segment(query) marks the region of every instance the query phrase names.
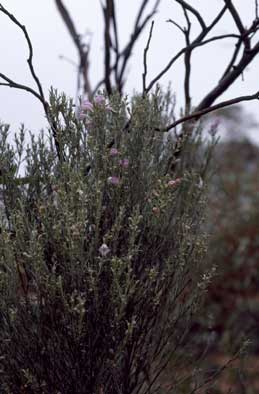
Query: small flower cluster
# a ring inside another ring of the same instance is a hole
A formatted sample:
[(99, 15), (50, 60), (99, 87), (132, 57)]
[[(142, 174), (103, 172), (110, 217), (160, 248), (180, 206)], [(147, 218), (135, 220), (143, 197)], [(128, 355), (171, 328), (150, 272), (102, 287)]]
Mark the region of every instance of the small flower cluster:
[(125, 159), (119, 160), (119, 163), (122, 168), (127, 169), (129, 165), (129, 160), (127, 158), (123, 158)]
[(102, 257), (106, 257), (110, 252), (110, 248), (107, 246), (108, 245), (104, 243), (100, 246), (99, 251), (99, 252)]
[(158, 186), (154, 189), (152, 190), (152, 194), (151, 196), (147, 198), (148, 203), (151, 204), (152, 208), (152, 213), (157, 216), (159, 216), (162, 210), (163, 211), (167, 205), (168, 202), (170, 202), (171, 198), (169, 194), (168, 193), (168, 189), (176, 189), (177, 187), (181, 182), (181, 178), (177, 178), (173, 180), (169, 180), (167, 183), (162, 182), (160, 178), (158, 181)]
[(85, 98), (82, 101), (79, 108), (78, 115), (79, 120), (83, 120), (88, 119), (89, 113), (93, 112), (94, 108), (97, 107), (102, 108), (108, 111), (111, 111), (112, 109), (110, 105), (106, 100), (105, 96), (101, 95), (97, 95), (92, 102)]
[[(108, 183), (116, 186), (120, 184), (120, 178), (117, 176), (110, 176), (108, 179)], [(129, 166), (129, 159), (125, 158), (121, 159), (118, 162), (122, 169), (127, 169)], [(109, 153), (110, 157), (114, 158), (118, 156), (120, 153), (117, 148), (111, 148)]]
[(181, 178), (177, 178), (174, 180), (170, 180), (167, 184), (168, 187), (173, 188), (174, 188), (180, 184), (181, 180)]
[(107, 180), (109, 184), (114, 185), (116, 186), (120, 184), (120, 178), (116, 176), (109, 176)]

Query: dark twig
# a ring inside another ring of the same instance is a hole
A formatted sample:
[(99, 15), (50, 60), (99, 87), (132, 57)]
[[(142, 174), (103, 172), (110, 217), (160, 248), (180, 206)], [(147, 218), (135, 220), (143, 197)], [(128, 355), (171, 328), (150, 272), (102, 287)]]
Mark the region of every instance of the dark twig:
[[(159, 72), (157, 76), (152, 79), (147, 88), (148, 93), (153, 87), (170, 69), (173, 65), (177, 59), (188, 52), (192, 52), (193, 49), (199, 46), (204, 45), (204, 40), (206, 37), (219, 21), (223, 16), (227, 8), (225, 5), (209, 26), (206, 26), (204, 22), (199, 13), (195, 16), (198, 18), (198, 14), (203, 22), (199, 21), (202, 27), (202, 32), (191, 42), (186, 47), (181, 49), (174, 57), (172, 57), (168, 64)], [(186, 2), (181, 0), (176, 0), (180, 5), (185, 7), (185, 11), (189, 10), (190, 12), (194, 13), (194, 8), (189, 6), (188, 3), (186, 8)], [(224, 38), (229, 35), (223, 35), (220, 37)], [(180, 29), (184, 33), (185, 35), (185, 29)], [(173, 22), (179, 28), (176, 23), (170, 20), (171, 24)], [(219, 35), (217, 39), (219, 39)], [(241, 36), (236, 36), (239, 37)], [(206, 41), (209, 42), (211, 41)]]
[(235, 46), (235, 49), (228, 65), (222, 76), (221, 80), (225, 78), (232, 69), (233, 68), (237, 58), (242, 46), (242, 41), (243, 40), (239, 39)]
[[(235, 50), (225, 71), (224, 72), (223, 76), (217, 85), (205, 96), (196, 109), (198, 111), (209, 108), (215, 101), (223, 93), (233, 84), (236, 79), (243, 75), (245, 69), (259, 52), (259, 42), (252, 47), (251, 39), (255, 33), (259, 28), (259, 20), (254, 20), (250, 28), (246, 29), (243, 24), (242, 20), (236, 8), (231, 0), (224, 0), (225, 5), (210, 25), (207, 27), (199, 12), (192, 7), (191, 8), (187, 2), (183, 0), (174, 0), (182, 6), (186, 13), (188, 11), (193, 13), (199, 21), (202, 28), (202, 31), (196, 39), (177, 54), (159, 74), (150, 83), (147, 90), (151, 89), (156, 82), (168, 71), (178, 56), (185, 54), (185, 66), (187, 66), (187, 72), (189, 69), (189, 65), (186, 61), (188, 59), (186, 54), (190, 53), (193, 49), (193, 45), (200, 44), (208, 34), (222, 18), (226, 10), (228, 10), (239, 32), (238, 39)], [(241, 58), (237, 66), (235, 63), (236, 60), (242, 45), (245, 47)], [(185, 95), (188, 100), (187, 82), (185, 76)]]
[(32, 60), (33, 60), (33, 49), (31, 41), (25, 26), (20, 23), (16, 18), (16, 17), (9, 12), (1, 3), (0, 5), (0, 11), (10, 18), (9, 19), (21, 29), (25, 37), (29, 50), (29, 56), (27, 60), (31, 74), (33, 78), (36, 83), (38, 90), (43, 102), (45, 102), (44, 94), (41, 83), (40, 82), (38, 77), (35, 72)]
[(36, 97), (42, 104), (44, 106), (45, 106), (45, 102), (39, 93), (38, 93), (33, 89), (28, 86), (18, 83), (12, 80), (4, 74), (2, 73), (0, 73), (0, 78), (1, 78), (7, 82), (5, 83), (0, 83), (0, 86), (8, 86), (6, 87), (14, 88), (26, 91), (30, 93)]
[(61, 155), (60, 146), (57, 137), (56, 126), (52, 118), (50, 111), (49, 105), (45, 98), (42, 86), (33, 66), (33, 47), (29, 35), (25, 26), (20, 23), (14, 15), (12, 15), (0, 2), (0, 11), (4, 14), (17, 26), (21, 29), (25, 37), (28, 46), (29, 52), (29, 56), (27, 60), (28, 65), (32, 76), (36, 84), (38, 89), (38, 93), (33, 89), (25, 85), (16, 82), (12, 80), (3, 74), (1, 72), (0, 77), (8, 83), (1, 86), (9, 86), (10, 88), (14, 88), (26, 91), (30, 93), (36, 97), (41, 103), (43, 105), (44, 111), (51, 128), (57, 152), (59, 159), (61, 159)]
[(181, 0), (174, 0), (177, 2), (186, 10), (187, 10), (193, 14), (197, 19), (201, 26), (202, 30), (206, 30), (207, 28), (207, 27), (204, 20), (199, 12), (193, 7), (186, 2), (187, 1)]
[(185, 29), (179, 24), (175, 21), (171, 19), (168, 19), (166, 22), (172, 23), (174, 25), (184, 34), (185, 34)]
[(236, 79), (240, 77), (246, 68), (251, 62), (259, 52), (259, 41), (252, 49), (248, 51), (244, 51), (244, 52), (238, 64), (234, 67), (232, 67), (231, 71), (222, 78), (216, 87), (210, 91), (200, 103), (196, 109), (201, 110), (207, 108), (212, 105), (215, 100), (220, 96), (233, 84)]
[(145, 46), (143, 57), (144, 71), (142, 75), (143, 81), (143, 95), (145, 95), (146, 91), (146, 86), (147, 68), (147, 55), (149, 48), (152, 37), (153, 29), (154, 25), (154, 21), (152, 21), (151, 26), (147, 43), (146, 48)]
[(182, 5), (183, 10), (184, 14), (187, 24), (187, 28), (184, 29), (184, 33), (186, 44), (187, 51), (186, 51), (184, 56), (185, 72), (184, 84), (185, 100), (185, 114), (189, 114), (191, 109), (191, 101), (190, 88), (191, 66), (191, 62), (192, 48), (190, 48), (190, 40), (191, 28), (191, 24), (187, 9)]
[(240, 16), (236, 8), (232, 2), (232, 0), (224, 0), (225, 3), (239, 31), (242, 38), (242, 40), (246, 49), (249, 50), (250, 48), (250, 41), (248, 37), (246, 35), (246, 30), (244, 26)]
[(135, 31), (137, 27), (140, 23), (140, 21), (149, 2), (149, 0), (142, 0), (141, 6), (140, 7), (135, 21), (135, 25), (134, 29)]
[(116, 86), (119, 84), (119, 69), (118, 71), (120, 57), (119, 42), (119, 37), (117, 24), (117, 20), (115, 6), (114, 1), (112, 1), (112, 5), (111, 14), (113, 31), (114, 41), (114, 45), (112, 41), (112, 47), (114, 50), (115, 54), (114, 71)]
[(111, 41), (110, 28), (113, 17), (113, 9), (114, 7), (113, 0), (106, 0), (106, 6), (103, 6), (104, 24), (105, 24), (104, 33), (105, 54), (104, 65), (104, 75), (105, 87), (108, 94), (109, 96), (112, 92), (111, 75), (111, 51), (112, 45)]
[(205, 45), (212, 42), (223, 39), (228, 38), (238, 38), (239, 36), (235, 34), (224, 34), (226, 35), (221, 35), (213, 37), (204, 41), (198, 42), (194, 41), (194, 42), (190, 44), (190, 47), (186, 47), (181, 49), (170, 61), (164, 69), (151, 81), (147, 87), (146, 91), (149, 92), (153, 87), (167, 72), (180, 57), (188, 51), (188, 50), (197, 48)]
[(128, 43), (122, 52), (121, 55), (122, 64), (120, 69), (119, 78), (119, 83), (117, 87), (121, 93), (124, 83), (124, 76), (127, 64), (132, 54), (133, 49), (140, 35), (143, 31), (147, 24), (153, 17), (157, 11), (159, 5), (161, 0), (157, 0), (153, 8), (150, 13), (146, 16), (142, 22), (141, 21), (145, 8), (150, 0), (144, 0), (139, 10), (131, 37)]
[(193, 120), (197, 121), (202, 117), (207, 114), (218, 110), (229, 106), (237, 104), (241, 102), (256, 100), (259, 100), (259, 91), (255, 93), (256, 94), (237, 97), (233, 99), (227, 100), (213, 106), (208, 107), (201, 110), (197, 110), (191, 114), (183, 117), (177, 120), (169, 125), (165, 128), (164, 129), (160, 129), (156, 128), (156, 131), (167, 132), (179, 125), (185, 122)]
[[(222, 80), (236, 67), (235, 64), (236, 61), (242, 47), (243, 41), (243, 35), (242, 37), (241, 35), (236, 44), (235, 49), (228, 65), (222, 76), (221, 80)], [(250, 36), (250, 41), (251, 39), (253, 34), (255, 34), (258, 29), (259, 24), (259, 20), (257, 19), (253, 21), (252, 25), (248, 28), (244, 34), (248, 39)], [(246, 50), (246, 48), (245, 48), (243, 56), (248, 52), (248, 53), (252, 50)]]
[(58, 10), (67, 29), (73, 41), (78, 52), (79, 58), (79, 74), (83, 77), (84, 85), (84, 92), (88, 94), (90, 98), (92, 94), (91, 86), (89, 80), (89, 64), (88, 60), (89, 52), (89, 47), (81, 42), (80, 36), (76, 30), (75, 26), (70, 14), (67, 9), (64, 5), (62, 0), (55, 0), (56, 5)]

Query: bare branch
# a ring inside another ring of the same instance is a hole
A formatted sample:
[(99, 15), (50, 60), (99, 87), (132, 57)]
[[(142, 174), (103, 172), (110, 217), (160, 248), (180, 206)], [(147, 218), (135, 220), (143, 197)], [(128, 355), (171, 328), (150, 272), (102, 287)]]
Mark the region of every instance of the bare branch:
[(224, 34), (226, 35), (221, 35), (213, 37), (207, 40), (199, 42), (195, 42), (195, 40), (192, 44), (191, 43), (189, 48), (187, 47), (183, 48), (174, 56), (163, 70), (150, 82), (146, 90), (148, 92), (152, 89), (155, 84), (167, 73), (172, 66), (182, 55), (186, 53), (186, 51), (190, 49), (190, 47), (193, 49), (203, 46), (211, 42), (227, 38), (236, 38), (240, 37), (234, 34)]
[(117, 20), (115, 7), (114, 0), (112, 3), (112, 13), (111, 18), (112, 16), (112, 21), (114, 37), (114, 43), (113, 47), (115, 52), (115, 61), (114, 68), (115, 80), (117, 86), (119, 82), (118, 69), (120, 57), (119, 42), (119, 37), (118, 33)]
[(33, 78), (36, 83), (39, 93), (42, 99), (42, 102), (45, 102), (45, 100), (42, 86), (37, 75), (36, 75), (33, 64), (33, 49), (31, 41), (27, 31), (26, 27), (19, 22), (14, 15), (12, 15), (1, 3), (0, 5), (0, 11), (10, 18), (10, 20), (21, 29), (25, 37), (28, 46), (29, 52), (29, 56), (27, 60), (31, 74)]
[[(231, 71), (234, 67), (235, 69), (235, 63), (237, 59), (239, 53), (242, 47), (243, 41), (243, 37), (240, 36), (240, 37), (236, 44), (235, 49), (228, 65), (225, 71), (224, 72), (222, 77), (220, 81), (224, 79)], [(254, 20), (251, 26), (247, 29), (245, 34), (247, 38), (251, 37), (250, 40), (252, 37), (252, 36), (258, 29), (259, 24), (259, 20), (257, 19), (255, 20)], [(246, 53), (246, 49), (245, 47), (245, 51)]]
[[(129, 41), (121, 51), (119, 48), (119, 35), (115, 10), (115, 0), (106, 0), (104, 4), (102, 2), (102, 8), (103, 12), (105, 29), (104, 34), (104, 45), (105, 49), (104, 70), (104, 77), (100, 80), (95, 88), (92, 92), (92, 95), (104, 84), (109, 95), (112, 91), (112, 86), (114, 81), (117, 90), (122, 93), (123, 89), (126, 69), (136, 43), (139, 37), (152, 17), (153, 17), (157, 10), (161, 0), (156, 0), (154, 6), (150, 12), (144, 17), (145, 11), (150, 0), (143, 0), (138, 11), (132, 32)], [(115, 59), (113, 58), (112, 51), (114, 51)], [(115, 80), (111, 80), (113, 76)], [(62, 0), (55, 0), (60, 2)]]
[(64, 23), (73, 41), (78, 52), (79, 60), (79, 73), (82, 75), (84, 83), (84, 92), (88, 94), (90, 98), (92, 94), (91, 86), (89, 80), (89, 64), (88, 60), (89, 52), (89, 46), (87, 46), (81, 42), (80, 36), (76, 30), (74, 23), (67, 9), (64, 5), (62, 0), (55, 0), (56, 5), (59, 12)]
[[(152, 79), (147, 88), (148, 93), (153, 87), (170, 69), (178, 58), (197, 47), (203, 45), (202, 43), (205, 38), (213, 28), (219, 21), (223, 16), (227, 8), (225, 5), (208, 27), (203, 20), (202, 26), (202, 30), (200, 34), (191, 42), (186, 47), (181, 49), (169, 62), (153, 80)], [(185, 1), (179, 0), (174, 0), (183, 6), (189, 11), (190, 7)], [(190, 12), (194, 13), (194, 9), (192, 6)], [(184, 28), (179, 29), (185, 34)], [(221, 36), (225, 38), (225, 35)], [(237, 36), (238, 38), (241, 36)]]
[[(225, 71), (220, 81), (216, 87), (212, 89), (201, 102), (196, 109), (198, 111), (209, 108), (219, 96), (228, 89), (237, 78), (243, 74), (243, 72), (250, 63), (259, 52), (259, 41), (253, 48), (251, 42), (252, 37), (259, 28), (259, 21), (255, 19), (249, 29), (245, 29), (242, 21), (236, 9), (231, 0), (224, 0), (225, 5), (210, 25), (207, 27), (199, 12), (183, 0), (174, 0), (182, 6), (188, 25), (191, 22), (187, 20), (187, 12), (193, 13), (199, 21), (202, 28), (201, 32), (194, 41), (187, 43), (186, 47), (180, 50), (169, 62), (166, 66), (149, 84), (146, 90), (147, 92), (151, 90), (154, 85), (167, 73), (174, 63), (181, 55), (185, 54), (185, 93), (186, 109), (190, 103), (189, 82), (190, 76), (190, 57), (193, 49), (206, 43), (209, 43), (205, 39), (208, 34), (216, 25), (221, 19), (226, 11), (227, 9), (229, 11), (237, 27), (240, 34), (236, 36), (238, 39), (235, 50)], [(243, 54), (238, 64), (234, 65), (243, 43), (244, 49)], [(187, 34), (185, 29), (184, 33)]]
[(201, 110), (208, 107), (213, 104), (216, 99), (231, 86), (236, 79), (241, 76), (243, 72), (259, 52), (259, 41), (251, 50), (247, 51), (245, 50), (242, 57), (239, 62), (235, 67), (232, 67), (231, 71), (227, 74), (225, 76), (211, 92), (209, 92), (206, 96), (200, 103), (196, 109)]
[(184, 28), (175, 21), (171, 19), (168, 19), (166, 22), (172, 23), (174, 25), (184, 34), (185, 34), (185, 32)]
[(142, 3), (139, 9), (139, 11), (136, 18), (134, 30), (136, 30), (138, 25), (140, 24), (140, 21), (144, 13), (145, 9), (149, 2), (149, 0), (142, 0)]
[(110, 76), (111, 78), (111, 49), (112, 45), (111, 44), (110, 30), (111, 20), (112, 22), (113, 6), (114, 8), (113, 0), (106, 0), (106, 6), (103, 6), (104, 24), (105, 24), (104, 35), (105, 52), (104, 67), (104, 75), (105, 86), (108, 94), (109, 96), (112, 92), (112, 86)]
[(206, 30), (207, 28), (206, 24), (205, 24), (204, 20), (199, 12), (193, 7), (189, 5), (186, 1), (182, 0), (174, 0), (177, 2), (185, 9), (191, 12), (197, 19), (201, 26), (202, 30)]
[(152, 34), (154, 25), (154, 21), (152, 21), (150, 30), (148, 39), (147, 44), (144, 50), (143, 61), (144, 67), (144, 71), (142, 75), (143, 79), (143, 96), (146, 92), (146, 85), (147, 67), (147, 55), (149, 48), (152, 37)]
[(122, 62), (121, 69), (120, 67), (119, 82), (119, 86), (116, 87), (121, 91), (122, 91), (124, 75), (128, 62), (132, 54), (132, 51), (134, 47), (136, 42), (146, 26), (148, 22), (152, 19), (156, 12), (161, 0), (156, 0), (156, 2), (153, 8), (149, 14), (145, 17), (142, 23), (140, 22), (145, 8), (150, 0), (144, 0), (141, 6), (138, 14), (136, 20), (133, 31), (131, 35), (131, 37), (128, 43), (124, 49), (121, 54)]
[(210, 29), (210, 30), (217, 24), (220, 19), (221, 21), (222, 16), (223, 16), (227, 9), (227, 8), (225, 5), (216, 17), (209, 27)]
[(42, 86), (38, 77), (34, 69), (33, 62), (33, 49), (31, 41), (29, 35), (25, 26), (20, 23), (14, 15), (12, 15), (0, 2), (0, 11), (4, 14), (17, 26), (21, 29), (25, 37), (29, 50), (29, 56), (27, 60), (28, 65), (32, 76), (36, 84), (38, 89), (38, 93), (33, 89), (25, 85), (16, 82), (12, 80), (3, 74), (1, 72), (0, 77), (8, 83), (1, 86), (9, 86), (10, 88), (14, 88), (30, 92), (33, 95), (40, 101), (43, 106), (44, 111), (51, 128), (53, 136), (58, 157), (61, 159), (61, 152), (59, 143), (57, 137), (56, 126), (51, 116), (48, 103), (45, 98)]
[(239, 39), (235, 46), (235, 49), (228, 65), (222, 76), (221, 80), (225, 78), (229, 73), (232, 69), (233, 68), (237, 58), (242, 46), (242, 41), (243, 40)]
[(234, 5), (233, 6), (232, 0), (224, 0), (225, 3), (239, 31), (243, 41), (246, 49), (249, 50), (250, 48), (250, 41), (248, 37), (246, 35), (246, 30), (245, 28), (238, 12)]
[(185, 100), (185, 114), (189, 114), (191, 107), (190, 83), (191, 71), (191, 60), (192, 48), (190, 48), (190, 44), (191, 24), (190, 20), (186, 6), (182, 4), (184, 15), (187, 23), (187, 27), (188, 28), (184, 29), (184, 33), (186, 44), (187, 51), (186, 51), (184, 56), (185, 72), (184, 84)]
[(0, 86), (6, 86), (11, 88), (15, 88), (17, 89), (26, 91), (30, 93), (36, 97), (41, 103), (44, 107), (46, 103), (42, 98), (39, 93), (38, 93), (33, 89), (27, 86), (16, 82), (12, 80), (4, 74), (2, 73), (0, 73), (0, 78), (1, 78), (7, 82), (5, 83), (0, 83)]
[(201, 110), (197, 110), (191, 114), (183, 117), (177, 120), (169, 125), (165, 128), (164, 129), (160, 129), (156, 128), (156, 131), (167, 132), (179, 125), (192, 120), (198, 121), (200, 118), (209, 113), (214, 112), (220, 109), (231, 106), (237, 104), (241, 102), (256, 100), (259, 100), (259, 91), (252, 95), (241, 96), (233, 99), (227, 100), (213, 106), (208, 107)]

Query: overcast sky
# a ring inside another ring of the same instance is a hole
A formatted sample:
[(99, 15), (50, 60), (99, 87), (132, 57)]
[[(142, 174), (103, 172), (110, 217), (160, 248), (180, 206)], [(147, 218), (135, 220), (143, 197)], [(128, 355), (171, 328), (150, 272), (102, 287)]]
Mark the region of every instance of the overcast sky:
[[(2, 4), (6, 7), (26, 26), (32, 40), (34, 49), (34, 64), (46, 93), (52, 86), (74, 98), (76, 89), (76, 73), (74, 67), (68, 62), (60, 59), (59, 54), (77, 62), (77, 53), (61, 19), (57, 12), (54, 0), (37, 1), (33, 0), (3, 0)], [(153, 36), (148, 57), (148, 79), (155, 75), (160, 70), (183, 43), (183, 39), (180, 32), (171, 24), (165, 22), (169, 17), (181, 23), (184, 21), (180, 7), (172, 0), (161, 0), (160, 12), (156, 15)], [(71, 13), (78, 30), (82, 34), (91, 31), (90, 79), (93, 85), (98, 81), (103, 74), (103, 29), (102, 14), (99, 0), (63, 0)], [(228, 61), (234, 42), (231, 38), (216, 44), (212, 44), (206, 49), (198, 49), (193, 59), (192, 76), (192, 89), (193, 105), (197, 104), (203, 97), (217, 82)], [(28, 70), (26, 61), (28, 52), (24, 38), (20, 30), (10, 22), (6, 16), (0, 14), (0, 21), (1, 37), (0, 41), (1, 59), (0, 71), (16, 81), (34, 87), (34, 83), (31, 78)], [(12, 131), (16, 131), (20, 123), (24, 122), (27, 127), (36, 132), (45, 124), (44, 116), (41, 106), (34, 97), (26, 93), (0, 86), (0, 120), (12, 124)], [(127, 93), (131, 94), (133, 89), (140, 90), (142, 86), (143, 58), (143, 50), (146, 44), (148, 33), (148, 27), (139, 41), (129, 67), (126, 89)], [(122, 48), (130, 33), (135, 16), (141, 0), (117, 0), (118, 7), (117, 12), (119, 24), (120, 44)], [(255, 93), (259, 88), (258, 78), (259, 62), (259, 56), (250, 66), (244, 77), (244, 81), (238, 80), (220, 100), (226, 99), (241, 95)], [(175, 66), (161, 81), (165, 86), (171, 81), (173, 89), (176, 93), (179, 107), (183, 99), (183, 64), (180, 60)], [(216, 13), (223, 5), (223, 0), (190, 0), (191, 5), (198, 7), (205, 19), (210, 21)], [(245, 25), (249, 25), (254, 17), (254, 0), (233, 0), (239, 10)], [(217, 28), (217, 34), (231, 33), (236, 31), (230, 17), (226, 15)], [(259, 122), (259, 102), (250, 102), (245, 107)], [(253, 129), (252, 136), (259, 141), (259, 130)], [(194, 24), (194, 35), (197, 31), (198, 26)]]

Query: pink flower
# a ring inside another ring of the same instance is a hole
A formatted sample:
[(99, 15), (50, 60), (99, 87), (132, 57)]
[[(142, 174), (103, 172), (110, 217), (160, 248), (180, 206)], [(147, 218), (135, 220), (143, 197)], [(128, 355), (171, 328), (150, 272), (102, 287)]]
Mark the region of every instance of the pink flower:
[(119, 185), (120, 181), (120, 180), (119, 178), (115, 176), (112, 176), (108, 178), (108, 183), (109, 183), (113, 185)]
[(95, 105), (100, 106), (105, 108), (105, 110), (110, 111), (112, 111), (112, 107), (111, 106), (107, 101), (104, 95), (97, 95), (94, 99), (94, 101)]
[(119, 160), (119, 164), (124, 168), (128, 168), (129, 164), (129, 161), (126, 157), (125, 159)]
[(118, 155), (119, 153), (119, 151), (115, 148), (111, 148), (110, 151), (110, 156), (112, 156), (113, 157)]
[(98, 105), (104, 105), (106, 104), (106, 100), (104, 96), (102, 95), (97, 95), (94, 99), (95, 104)]
[(99, 249), (99, 254), (100, 252), (101, 256), (105, 257), (109, 254), (110, 250), (108, 246), (104, 243), (103, 243)]
[(178, 178), (174, 180), (171, 180), (167, 183), (168, 187), (172, 187), (171, 188), (176, 186), (181, 182), (181, 178)]
[(92, 103), (88, 100), (86, 99), (85, 98), (82, 102), (80, 107), (81, 111), (93, 111), (94, 108)]
[(160, 213), (160, 208), (156, 207), (154, 207), (153, 206), (152, 211), (155, 215), (159, 215)]

